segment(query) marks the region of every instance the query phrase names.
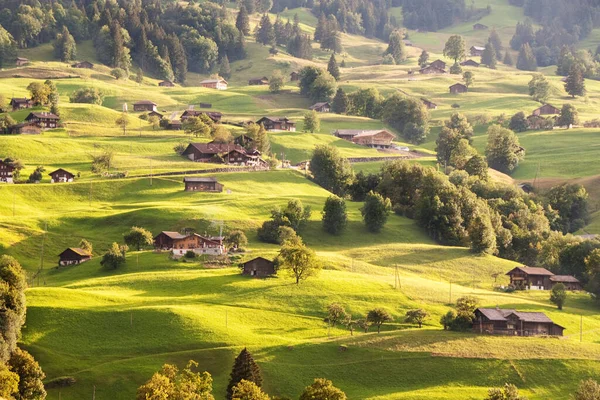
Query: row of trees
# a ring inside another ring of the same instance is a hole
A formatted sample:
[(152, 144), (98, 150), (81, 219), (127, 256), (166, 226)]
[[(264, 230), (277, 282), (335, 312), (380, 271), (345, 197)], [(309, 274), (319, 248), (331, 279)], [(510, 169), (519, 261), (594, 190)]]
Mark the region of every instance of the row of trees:
[[(299, 20), (297, 15), (294, 16), (293, 26), (288, 19), (285, 25), (279, 15), (276, 18), (275, 23), (272, 23), (268, 14), (264, 14), (261, 19), (256, 29), (255, 33), (256, 41), (264, 45), (272, 47), (270, 52), (277, 53), (275, 46), (286, 46), (287, 51), (294, 57), (312, 60), (313, 55), (310, 36), (299, 28)], [(339, 45), (341, 48), (341, 40)]]
[[(339, 324), (343, 325), (349, 329), (352, 336), (355, 327), (362, 328), (366, 334), (371, 326), (375, 326), (380, 334), (382, 325), (393, 320), (392, 316), (387, 310), (380, 308), (376, 308), (368, 311), (365, 317), (360, 319), (355, 319), (352, 314), (347, 312), (342, 304), (336, 303), (332, 303), (326, 308), (327, 314), (324, 320), (329, 326), (334, 327)], [(422, 309), (414, 309), (406, 312), (404, 322), (417, 325), (420, 329), (423, 324), (429, 317), (429, 313)]]

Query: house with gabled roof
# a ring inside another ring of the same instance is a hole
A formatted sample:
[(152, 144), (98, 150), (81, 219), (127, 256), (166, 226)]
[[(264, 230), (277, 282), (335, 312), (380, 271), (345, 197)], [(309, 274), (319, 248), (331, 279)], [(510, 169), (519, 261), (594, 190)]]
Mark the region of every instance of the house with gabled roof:
[(519, 266), (514, 268), (506, 274), (510, 279), (510, 285), (516, 288), (523, 289), (550, 290), (556, 283), (563, 283), (568, 290), (582, 290), (583, 288), (581, 283), (575, 276), (561, 275), (556, 275), (552, 272), (544, 268), (523, 266)]
[(157, 104), (151, 101), (147, 100), (143, 100), (133, 103), (134, 111), (138, 112), (143, 111), (157, 111)]
[(485, 47), (481, 46), (472, 46), (470, 49), (470, 55), (475, 57), (479, 57), (482, 56), (483, 52), (485, 51)]
[(15, 170), (14, 166), (0, 159), (0, 183), (14, 183), (13, 176)]
[(285, 131), (296, 132), (296, 124), (292, 121), (286, 117), (273, 117), (265, 116), (255, 122), (258, 124), (262, 124), (267, 131)]
[(543, 313), (539, 312), (530, 312), (518, 311), (514, 309), (501, 309), (497, 307), (495, 308), (479, 308), (475, 310), (475, 317), (472, 328), (475, 333), (488, 334), (518, 336), (563, 336), (565, 328), (555, 323)]
[(460, 63), (461, 66), (472, 67), (479, 67), (480, 65), (481, 64), (471, 59), (469, 59)]
[(383, 149), (391, 147), (393, 139), (396, 138), (394, 134), (384, 129), (374, 130), (362, 130), (341, 129), (334, 131), (334, 135), (342, 139), (350, 141), (356, 144), (368, 147)]
[(199, 117), (204, 114), (205, 115), (209, 117), (213, 122), (217, 123), (221, 121), (223, 114), (219, 112), (207, 111), (202, 111), (189, 109), (184, 111), (182, 115), (180, 116), (180, 120), (183, 121), (187, 120), (189, 118), (195, 117)]
[(199, 255), (221, 255), (227, 252), (222, 238), (214, 237), (202, 236), (195, 233), (186, 234), (182, 234), (178, 232), (168, 231), (163, 231), (154, 238), (154, 246), (156, 250), (162, 250), (171, 251), (174, 257), (180, 257), (185, 255), (189, 250)]
[(183, 181), (185, 186), (185, 191), (192, 192), (223, 192), (223, 185), (218, 182), (216, 178), (212, 177), (185, 177)]
[(68, 248), (59, 254), (59, 263), (58, 261), (59, 266), (78, 265), (91, 259), (92, 255), (87, 251), (80, 248)]
[(265, 278), (276, 274), (277, 272), (275, 264), (272, 260), (267, 259), (263, 257), (257, 257), (253, 259), (248, 261), (241, 264), (242, 275), (245, 275), (257, 278)]
[(60, 118), (56, 115), (52, 113), (44, 111), (38, 112), (31, 112), (25, 119), (26, 122), (34, 123), (38, 126), (43, 129), (48, 129), (57, 128)]
[(207, 79), (200, 82), (200, 86), (205, 87), (203, 88), (208, 88), (220, 90), (226, 90), (228, 87), (228, 82), (224, 79), (221, 78), (217, 79)]
[(11, 106), (13, 111), (16, 111), (21, 109), (32, 108), (34, 104), (32, 100), (31, 99), (23, 98), (12, 98), (9, 104)]
[(318, 112), (326, 113), (330, 112), (331, 108), (330, 103), (328, 102), (319, 102), (314, 104), (308, 109)]
[(560, 109), (549, 104), (544, 104), (532, 112), (532, 115), (536, 116), (547, 115), (553, 115), (560, 114)]
[(60, 168), (48, 174), (51, 178), (51, 183), (62, 183), (73, 182), (75, 177), (75, 175), (61, 168)]

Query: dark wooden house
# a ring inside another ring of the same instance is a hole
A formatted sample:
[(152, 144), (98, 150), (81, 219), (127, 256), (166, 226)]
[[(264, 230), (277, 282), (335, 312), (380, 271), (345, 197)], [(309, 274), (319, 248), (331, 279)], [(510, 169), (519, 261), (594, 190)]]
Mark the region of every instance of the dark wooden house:
[(187, 235), (182, 234), (178, 232), (168, 231), (163, 231), (157, 235), (154, 239), (154, 245), (155, 249), (160, 250), (169, 250), (173, 248), (178, 242), (178, 241), (183, 239), (187, 237)]
[(93, 69), (94, 67), (94, 66), (91, 62), (87, 61), (82, 61), (72, 64), (73, 69), (74, 68), (78, 68)]
[(190, 160), (198, 162), (215, 162), (218, 157), (226, 161), (224, 158), (233, 150), (244, 151), (242, 147), (234, 144), (220, 143), (191, 143), (181, 155), (187, 156)]
[(469, 59), (460, 63), (461, 66), (472, 67), (479, 67), (480, 65), (481, 64), (475, 61), (470, 59)]
[(15, 61), (15, 62), (17, 66), (21, 66), (29, 64), (29, 59), (21, 57), (17, 57)]
[(545, 115), (553, 115), (560, 114), (561, 110), (549, 104), (544, 104), (544, 105), (536, 109), (532, 112), (532, 115), (538, 116)]
[(185, 191), (213, 192), (223, 192), (223, 185), (219, 183), (216, 178), (206, 177), (185, 177), (183, 181), (185, 185)]
[(520, 267), (516, 267), (507, 273), (510, 279), (510, 285), (519, 288), (527, 289), (550, 290), (552, 286), (552, 283), (550, 279), (554, 274), (546, 269), (544, 268), (522, 266)]
[(299, 81), (299, 73), (295, 71), (294, 71), (290, 73), (290, 81), (294, 82), (295, 81)]
[(249, 79), (248, 84), (251, 85), (269, 85), (269, 80), (267, 77), (264, 77), (260, 78), (253, 78)]
[(85, 250), (78, 248), (68, 248), (59, 254), (59, 266), (77, 265), (82, 263), (91, 259), (91, 254)]
[(476, 30), (487, 30), (488, 28), (488, 26), (480, 23), (477, 23), (473, 25), (473, 29)]
[(75, 175), (61, 168), (50, 173), (49, 175), (51, 178), (51, 183), (62, 183), (73, 182), (75, 177)]
[(430, 64), (431, 67), (436, 68), (443, 70), (447, 69), (446, 68), (446, 64), (444, 61), (437, 59), (439, 60), (436, 60), (431, 63)]
[(172, 81), (166, 80), (164, 81), (159, 82), (158, 86), (161, 87), (174, 87), (175, 85)]
[(157, 104), (151, 101), (146, 100), (142, 100), (137, 102), (133, 104), (134, 110), (134, 111), (138, 112), (147, 111), (157, 111)]
[(189, 118), (195, 117), (199, 117), (204, 114), (205, 115), (209, 117), (214, 123), (218, 123), (221, 122), (222, 117), (222, 113), (218, 112), (207, 111), (191, 110), (187, 110), (183, 112), (184, 113), (180, 116), (180, 120), (183, 121), (187, 120)]
[(13, 178), (13, 176), (15, 168), (11, 165), (7, 163), (0, 159), (0, 183), (14, 183)]
[(24, 122), (17, 124), (13, 125), (7, 128), (7, 132), (10, 134), (41, 134), (41, 129), (36, 123), (32, 122)]
[(482, 56), (483, 52), (485, 51), (485, 47), (479, 46), (472, 46), (469, 51), (471, 56), (478, 57)]
[(421, 100), (426, 107), (426, 108), (431, 109), (437, 109), (437, 104), (430, 101), (426, 99), (422, 98), (421, 99)]
[(12, 108), (13, 112), (21, 109), (32, 108), (33, 106), (33, 102), (31, 99), (23, 98), (12, 98), (9, 104)]
[(326, 102), (318, 102), (311, 106), (309, 109), (317, 112), (326, 113), (330, 112), (331, 108), (330, 103)]
[(182, 128), (182, 122), (179, 120), (170, 120), (167, 125), (167, 129), (172, 130), (181, 130)]
[(445, 74), (446, 72), (446, 70), (442, 68), (434, 67), (436, 66), (429, 65), (419, 70), (419, 73), (422, 74)]
[(242, 275), (245, 275), (259, 278), (263, 278), (274, 275), (277, 273), (275, 265), (273, 261), (266, 259), (262, 257), (258, 257), (251, 260), (241, 264), (242, 268)]
[(573, 276), (567, 275), (554, 275), (550, 277), (551, 286), (561, 283), (565, 286), (567, 290), (574, 291), (578, 291), (583, 290), (583, 285), (578, 279)]
[(60, 118), (56, 115), (52, 113), (43, 111), (41, 112), (31, 112), (25, 119), (26, 122), (34, 123), (43, 129), (48, 129), (57, 128)]
[(156, 116), (157, 117), (160, 119), (164, 118), (163, 117), (163, 114), (160, 113), (156, 111), (152, 111), (148, 113), (147, 116), (150, 117)]
[(269, 117), (265, 116), (258, 120), (255, 124), (262, 124), (267, 131), (289, 131), (293, 132), (296, 131), (296, 127), (295, 123), (286, 117)]
[(449, 89), (450, 93), (452, 94), (456, 94), (465, 93), (468, 91), (468, 87), (465, 85), (460, 83), (456, 83), (456, 84), (450, 86)]
[(221, 240), (215, 238), (205, 237), (194, 233), (188, 234), (182, 234), (178, 232), (163, 231), (154, 238), (154, 247), (158, 250), (168, 250), (172, 251), (173, 255), (179, 257), (185, 255), (189, 250), (199, 255), (220, 255), (226, 253), (226, 249)]
[(523, 312), (512, 309), (488, 308), (478, 308), (475, 312), (475, 319), (473, 323), (473, 331), (477, 333), (516, 336), (540, 336), (544, 335), (557, 336), (562, 336), (565, 328), (555, 323), (543, 313), (539, 312)]

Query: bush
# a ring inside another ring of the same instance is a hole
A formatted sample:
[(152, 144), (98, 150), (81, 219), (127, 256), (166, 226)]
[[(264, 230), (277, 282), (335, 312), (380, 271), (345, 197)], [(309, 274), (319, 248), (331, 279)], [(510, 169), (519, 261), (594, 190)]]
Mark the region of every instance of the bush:
[(454, 103), (450, 106), (453, 108), (459, 108), (461, 107), (460, 104), (456, 103)]
[(125, 70), (120, 68), (116, 68), (112, 70), (111, 70), (110, 74), (117, 80), (126, 79), (128, 78), (128, 72)]
[(188, 259), (193, 259), (197, 258), (197, 254), (192, 250), (188, 250), (184, 255), (185, 258)]
[(388, 54), (384, 56), (382, 62), (383, 65), (395, 65), (396, 63), (392, 55), (390, 54)]
[(71, 103), (80, 103), (91, 104), (102, 105), (104, 98), (104, 93), (96, 88), (82, 88), (73, 92), (69, 97)]

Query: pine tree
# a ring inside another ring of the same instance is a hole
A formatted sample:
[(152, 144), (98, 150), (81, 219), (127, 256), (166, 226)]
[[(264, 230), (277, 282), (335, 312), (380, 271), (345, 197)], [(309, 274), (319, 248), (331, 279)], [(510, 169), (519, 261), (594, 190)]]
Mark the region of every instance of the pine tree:
[(242, 5), (246, 8), (247, 12), (249, 15), (254, 14), (254, 13), (256, 10), (256, 0), (242, 0)]
[(383, 55), (391, 54), (393, 58), (397, 65), (406, 59), (406, 53), (404, 41), (403, 41), (401, 32), (396, 30), (390, 34), (388, 47)]
[(179, 38), (176, 35), (172, 34), (167, 37), (167, 44), (170, 49), (171, 57), (171, 62), (172, 68), (176, 81), (180, 83), (184, 83), (186, 79), (188, 69), (187, 58), (185, 50)]
[(481, 59), (481, 64), (487, 65), (490, 69), (496, 69), (496, 63), (497, 65), (496, 57), (496, 53), (492, 44), (489, 40), (482, 54)]
[(219, 75), (228, 80), (231, 76), (231, 69), (229, 61), (227, 55), (224, 55), (221, 60), (220, 63), (219, 71)]
[(348, 104), (348, 97), (342, 88), (340, 87), (337, 91), (332, 103), (332, 111), (335, 113), (340, 114), (344, 114), (347, 112)]
[(335, 53), (333, 53), (330, 58), (327, 69), (330, 74), (338, 81), (340, 80), (340, 71), (335, 57)]
[(510, 51), (508, 49), (505, 53), (505, 56), (503, 62), (505, 65), (512, 66), (514, 65), (514, 61)]
[(574, 63), (571, 67), (565, 83), (565, 91), (574, 98), (577, 96), (584, 96), (586, 92), (585, 83), (583, 74), (583, 70), (582, 66), (578, 63)]
[(319, 42), (323, 39), (324, 33), (326, 29), (327, 21), (324, 14), (322, 13), (321, 13), (318, 20), (316, 28), (315, 27), (314, 38), (315, 42)]
[(275, 36), (272, 24), (268, 15), (269, 14), (264, 14), (260, 22), (258, 29), (256, 33), (256, 38), (257, 42), (266, 45), (270, 45), (274, 44)]
[(491, 32), (488, 40), (492, 45), (495, 52), (497, 58), (500, 58), (501, 53), (504, 48), (500, 37), (494, 27)]
[(249, 35), (250, 31), (249, 18), (248, 11), (245, 6), (244, 4), (241, 4), (238, 14), (236, 18), (236, 28), (240, 31), (245, 35)]
[(57, 35), (56, 40), (54, 44), (54, 56), (62, 61), (71, 61), (76, 59), (76, 43), (73, 37), (66, 26), (63, 26), (62, 32)]
[(536, 59), (530, 46), (528, 43), (524, 43), (520, 49), (516, 65), (517, 69), (529, 71), (537, 71), (537, 64)]
[(429, 53), (425, 50), (423, 50), (418, 60), (418, 64), (421, 68), (425, 68), (423, 67), (427, 66), (429, 58)]
[(339, 31), (339, 25), (334, 15), (330, 15), (327, 20), (320, 40), (321, 44), (320, 49), (331, 50), (337, 53), (341, 53), (343, 49), (342, 50), (342, 46), (341, 37)]
[(274, 25), (274, 29), (275, 41), (276, 45), (284, 45), (288, 43), (289, 37), (287, 37), (285, 27), (279, 15), (278, 13)]

